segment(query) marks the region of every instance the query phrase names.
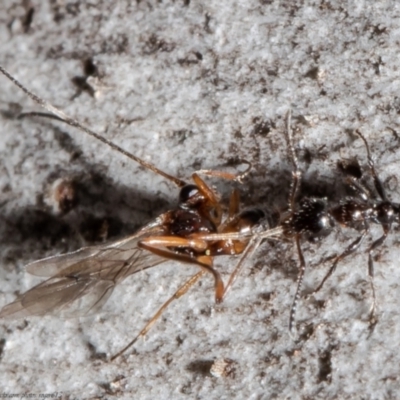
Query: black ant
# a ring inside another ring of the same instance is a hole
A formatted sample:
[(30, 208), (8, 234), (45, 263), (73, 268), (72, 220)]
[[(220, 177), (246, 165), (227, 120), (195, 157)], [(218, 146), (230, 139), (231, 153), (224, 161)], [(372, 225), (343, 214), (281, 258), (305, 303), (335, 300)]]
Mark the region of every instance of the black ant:
[[(301, 244), (303, 238), (312, 241), (321, 240), (330, 234), (336, 226), (354, 229), (362, 233), (348, 245), (342, 253), (334, 257), (334, 261), (323, 279), (313, 293), (318, 292), (335, 270), (339, 262), (357, 250), (370, 230), (370, 223), (382, 225), (383, 234), (371, 244), (368, 250), (368, 274), (370, 281), (373, 301), (371, 306), (369, 322), (372, 329), (377, 322), (375, 316), (376, 302), (375, 291), (373, 283), (374, 270), (372, 253), (383, 244), (391, 230), (392, 224), (400, 222), (400, 204), (392, 202), (388, 199), (381, 181), (377, 174), (368, 143), (362, 133), (356, 129), (355, 133), (362, 139), (366, 149), (368, 165), (374, 182), (374, 186), (379, 198), (378, 200), (372, 198), (370, 192), (361, 182), (362, 172), (358, 164), (341, 168), (348, 176), (347, 182), (358, 195), (353, 197), (347, 197), (337, 205), (330, 205), (327, 199), (311, 197), (298, 198), (302, 175), (293, 143), (293, 137), (291, 127), (291, 112), (288, 112), (287, 117), (286, 138), (289, 158), (292, 164), (292, 181), (288, 204), (288, 211), (271, 236), (270, 231), (261, 229), (257, 234), (255, 227), (246, 237), (253, 235), (250, 243), (254, 243), (254, 251), (264, 238), (280, 236), (281, 238), (294, 240), (300, 262), (296, 290), (290, 313), (289, 324), (289, 331), (292, 332), (297, 305), (300, 297), (306, 264)], [(232, 235), (232, 238), (238, 238), (240, 235)]]
[[(392, 224), (400, 222), (400, 205), (389, 200), (376, 171), (367, 140), (359, 130), (354, 131), (362, 140), (366, 149), (368, 164), (379, 200), (373, 199), (368, 189), (361, 183), (362, 173), (359, 165), (342, 166), (341, 170), (348, 175), (347, 183), (358, 195), (353, 197), (347, 197), (338, 204), (331, 206), (326, 198), (308, 197), (298, 198), (302, 175), (293, 143), (293, 137), (291, 127), (291, 114), (290, 110), (287, 114), (285, 132), (289, 159), (292, 163), (292, 180), (287, 212), (278, 225), (272, 229), (254, 226), (251, 231), (244, 234), (239, 232), (224, 236), (225, 240), (230, 239), (248, 238), (248, 246), (246, 255), (254, 252), (264, 239), (269, 238), (291, 239), (295, 241), (300, 264), (297, 279), (297, 286), (290, 312), (289, 323), (289, 332), (292, 332), (297, 307), (300, 297), (306, 265), (301, 243), (302, 239), (313, 241), (322, 239), (329, 235), (335, 227), (352, 228), (362, 233), (348, 245), (342, 253), (334, 257), (333, 263), (324, 277), (313, 293), (320, 291), (327, 280), (335, 270), (339, 262), (356, 251), (370, 231), (370, 223), (382, 225), (383, 234), (371, 244), (368, 250), (368, 276), (370, 281), (373, 301), (371, 306), (369, 321), (372, 329), (376, 323), (376, 299), (373, 281), (374, 271), (372, 253), (383, 244), (391, 230)], [(237, 269), (243, 264), (243, 258), (239, 261)]]
[(345, 228), (351, 228), (361, 232), (359, 236), (349, 244), (341, 254), (337, 255), (325, 276), (314, 291), (314, 293), (318, 292), (335, 270), (339, 262), (356, 251), (370, 230), (370, 223), (382, 225), (383, 234), (368, 247), (368, 274), (371, 286), (373, 302), (371, 306), (369, 322), (372, 328), (377, 322), (375, 317), (376, 301), (375, 291), (373, 283), (374, 270), (372, 253), (383, 244), (391, 230), (392, 224), (399, 222), (400, 212), (400, 205), (389, 200), (384, 189), (382, 182), (377, 174), (368, 143), (362, 133), (356, 129), (355, 133), (362, 139), (366, 149), (368, 165), (374, 182), (374, 187), (379, 199), (373, 199), (368, 189), (361, 183), (362, 171), (358, 165), (354, 165), (347, 169), (342, 168), (348, 175), (347, 181), (351, 188), (357, 193), (357, 197), (348, 197), (336, 205), (329, 206), (325, 200), (314, 198), (303, 198), (296, 204), (297, 193), (301, 177), (301, 173), (298, 166), (298, 161), (294, 150), (290, 125), (290, 113), (288, 119), (287, 135), (289, 155), (293, 165), (293, 178), (292, 191), (290, 197), (290, 213), (289, 218), (282, 222), (284, 236), (294, 237), (300, 262), (296, 291), (290, 315), (289, 330), (292, 330), (295, 313), (301, 290), (306, 265), (300, 243), (302, 236), (312, 240), (324, 238), (332, 232), (334, 226), (338, 225)]

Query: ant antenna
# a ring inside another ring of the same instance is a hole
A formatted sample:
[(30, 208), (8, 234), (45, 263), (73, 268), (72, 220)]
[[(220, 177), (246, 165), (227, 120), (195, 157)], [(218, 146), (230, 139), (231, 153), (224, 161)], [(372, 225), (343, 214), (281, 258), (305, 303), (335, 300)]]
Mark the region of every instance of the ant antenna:
[(153, 165), (132, 154), (83, 125), (67, 115), (62, 111), (30, 91), (8, 72), (5, 68), (0, 65), (0, 72), (18, 87), (35, 102), (55, 116), (58, 119), (73, 127), (77, 128), (84, 132), (90, 136), (109, 146), (114, 150), (118, 151), (125, 156), (138, 163), (142, 166), (171, 181), (179, 187), (185, 186), (186, 182), (166, 173)]

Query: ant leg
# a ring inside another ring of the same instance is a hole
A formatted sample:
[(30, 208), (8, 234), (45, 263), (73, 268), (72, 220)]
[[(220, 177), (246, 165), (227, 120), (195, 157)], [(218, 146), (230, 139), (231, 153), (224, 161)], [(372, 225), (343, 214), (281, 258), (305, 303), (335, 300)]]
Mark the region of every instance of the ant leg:
[(228, 216), (228, 220), (230, 220), (239, 214), (240, 208), (240, 194), (238, 190), (234, 189), (231, 194), (229, 202)]
[[(277, 226), (277, 227), (265, 230), (261, 232), (256, 232), (252, 231), (246, 232), (225, 232), (205, 234), (200, 233), (191, 235), (191, 237), (196, 237), (199, 239), (209, 242), (209, 241), (213, 242), (223, 240), (247, 241), (253, 238), (258, 238), (261, 240), (267, 239), (286, 240), (283, 236), (285, 232), (284, 228), (281, 226)], [(240, 254), (243, 252), (238, 252), (235, 254)]]
[(233, 174), (228, 172), (213, 170), (209, 170), (205, 169), (196, 171), (197, 174), (207, 175), (208, 176), (220, 178), (222, 179), (235, 181), (241, 183), (242, 183), (243, 179), (248, 175), (250, 171), (253, 167), (252, 163), (246, 160), (241, 160), (242, 163), (247, 164), (247, 168), (241, 173)]
[(381, 198), (383, 201), (387, 201), (387, 197), (382, 183), (376, 171), (374, 162), (371, 155), (368, 143), (366, 139), (359, 130), (355, 130), (356, 134), (362, 139), (365, 145), (367, 152), (368, 165), (369, 165), (374, 180), (374, 184), (378, 194)]
[[(155, 250), (160, 249), (164, 250), (168, 247), (189, 248), (199, 252), (206, 251), (208, 247), (208, 243), (200, 238), (193, 237), (189, 238), (185, 238), (177, 236), (151, 236), (140, 240), (140, 245), (148, 247)], [(172, 252), (172, 256), (178, 253)], [(189, 257), (192, 259), (195, 257)]]
[(244, 264), (244, 262), (247, 258), (251, 258), (254, 253), (257, 249), (263, 240), (268, 239), (280, 239), (283, 232), (281, 227), (277, 227), (263, 232), (253, 234), (250, 236), (243, 235), (240, 233), (236, 233), (224, 232), (216, 234), (205, 235), (199, 234), (199, 238), (205, 240), (213, 240), (211, 241), (220, 240), (229, 240), (248, 241), (248, 243), (243, 246), (243, 252), (237, 253), (237, 255), (241, 253), (241, 257), (235, 268), (231, 274), (228, 281), (224, 291), (222, 300), (226, 295), (233, 285), (242, 269)]
[(369, 229), (365, 229), (361, 235), (357, 239), (350, 243), (350, 245), (338, 256), (336, 256), (334, 261), (332, 265), (321, 282), (318, 286), (313, 292), (312, 294), (314, 294), (321, 290), (323, 286), (327, 280), (333, 273), (336, 269), (338, 263), (346, 257), (351, 254), (355, 252), (359, 247), (366, 235)]
[(55, 115), (49, 113), (37, 112), (22, 112), (24, 113), (20, 113), (17, 117), (17, 119), (21, 119), (29, 117), (36, 117), (52, 119), (62, 122), (64, 122), (65, 121), (61, 118)]
[(192, 173), (192, 178), (195, 184), (200, 190), (207, 199), (214, 204), (219, 204), (219, 198), (207, 183), (202, 179), (200, 177), (197, 173)]
[(301, 248), (300, 241), (301, 235), (297, 233), (295, 237), (296, 246), (298, 251), (298, 255), (300, 263), (298, 275), (297, 280), (297, 287), (291, 308), (290, 312), (289, 323), (289, 333), (292, 333), (293, 324), (295, 317), (297, 306), (300, 296), (306, 265), (302, 249)]
[(206, 212), (208, 218), (217, 226), (219, 226), (221, 222), (223, 212), (221, 206), (219, 197), (216, 194), (205, 182), (197, 173), (193, 173), (192, 178), (194, 182), (201, 192), (206, 198), (208, 200), (208, 204), (206, 205), (207, 209), (202, 211)]
[(360, 181), (363, 175), (361, 168), (357, 160), (350, 162), (346, 161), (343, 161), (337, 164), (342, 173), (346, 175), (345, 183), (357, 193), (360, 198), (366, 202), (371, 198), (371, 194), (369, 189), (364, 185)]
[[(288, 155), (293, 165), (291, 189), (288, 203), (291, 216), (293, 219), (296, 204), (296, 200), (300, 185), (302, 174), (299, 167), (298, 160), (293, 143), (293, 134), (291, 128), (291, 110), (289, 110), (287, 114), (287, 123), (286, 134), (288, 150)], [(291, 307), (289, 321), (289, 331), (291, 334), (292, 330), (298, 301), (299, 301), (306, 265), (300, 243), (301, 235), (296, 233), (295, 240), (300, 263), (297, 281), (297, 286), (293, 302)]]
[[(239, 215), (240, 209), (240, 194), (238, 190), (234, 189), (231, 194), (230, 197), (229, 201), (228, 214), (226, 218), (223, 222), (223, 223), (218, 226), (218, 232), (223, 233), (227, 228), (232, 221)], [(201, 234), (200, 237), (201, 239)]]
[(137, 342), (140, 338), (145, 336), (152, 327), (161, 316), (168, 306), (174, 301), (178, 299), (188, 292), (189, 289), (204, 275), (205, 271), (201, 271), (194, 275), (179, 288), (159, 309), (135, 338), (122, 349), (118, 353), (111, 357), (110, 361), (113, 361), (124, 353)]
[(301, 248), (300, 241), (301, 235), (297, 234), (295, 239), (296, 241), (297, 252), (299, 256), (300, 265), (299, 268), (299, 272), (297, 276), (297, 287), (296, 292), (294, 296), (292, 306), (290, 310), (289, 325), (289, 333), (292, 333), (293, 327), (293, 323), (295, 319), (297, 304), (299, 302), (301, 289), (303, 284), (304, 273), (306, 269), (306, 262), (304, 258), (303, 251)]
[(302, 174), (299, 168), (298, 160), (293, 143), (293, 136), (291, 128), (291, 109), (287, 113), (286, 140), (287, 138), (288, 155), (293, 165), (291, 189), (289, 197), (289, 211), (293, 214), (295, 207), (295, 203), (299, 188)]
[[(288, 157), (292, 164), (292, 180), (288, 203), (290, 218), (294, 217), (296, 205), (296, 200), (299, 190), (302, 176), (293, 142), (293, 133), (291, 127), (291, 111), (290, 108), (286, 115), (286, 129), (285, 131), (287, 143)], [(297, 287), (293, 302), (291, 307), (289, 321), (289, 331), (291, 334), (292, 330), (298, 301), (299, 301), (306, 264), (300, 243), (301, 235), (298, 233), (294, 235), (300, 263), (297, 281)]]
[(205, 250), (207, 247), (207, 243), (202, 240), (194, 239), (187, 239), (178, 237), (168, 236), (163, 237), (159, 236), (143, 238), (139, 243), (139, 247), (143, 248), (153, 253), (165, 258), (178, 261), (185, 263), (195, 264), (199, 266), (204, 270), (212, 274), (215, 281), (215, 299), (216, 303), (222, 302), (224, 291), (224, 285), (221, 277), (218, 271), (215, 270), (212, 266), (212, 257), (206, 255), (196, 256), (192, 256), (188, 254), (178, 253), (168, 249), (168, 247), (175, 247), (190, 248), (196, 250)]
[(262, 242), (262, 239), (256, 237), (250, 240), (250, 241), (246, 247), (244, 252), (243, 252), (241, 257), (234, 270), (231, 274), (228, 281), (223, 294), (223, 298), (224, 298), (233, 285), (237, 278), (237, 277), (243, 268), (244, 262), (248, 257), (251, 258), (254, 253)]
[(368, 251), (368, 277), (369, 277), (372, 294), (372, 298), (373, 302), (372, 302), (369, 314), (370, 314), (369, 320), (371, 327), (375, 326), (377, 322), (376, 313), (376, 297), (374, 285), (373, 281), (374, 275), (374, 269), (372, 255), (374, 250), (382, 245), (385, 241), (390, 231), (390, 225), (383, 225), (384, 232), (382, 236), (373, 242)]
[[(208, 204), (204, 205), (205, 209), (201, 210), (200, 211), (206, 214), (207, 218), (211, 221), (218, 227), (220, 226), (223, 212), (220, 202), (220, 198), (204, 180), (200, 178), (199, 174), (203, 174), (230, 180), (241, 181), (249, 172), (252, 167), (252, 164), (246, 161), (242, 161), (248, 164), (248, 168), (241, 174), (237, 175), (225, 172), (208, 170), (201, 170), (192, 174), (192, 179), (204, 197), (208, 200)], [(239, 213), (239, 193), (235, 190), (232, 194), (230, 199), (228, 220), (224, 222), (224, 226), (235, 216)]]

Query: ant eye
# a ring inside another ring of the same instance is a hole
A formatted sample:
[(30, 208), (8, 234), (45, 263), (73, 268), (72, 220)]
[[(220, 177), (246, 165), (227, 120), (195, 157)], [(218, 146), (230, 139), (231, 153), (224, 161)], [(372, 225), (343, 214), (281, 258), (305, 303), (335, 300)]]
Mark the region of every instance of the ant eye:
[(199, 191), (198, 187), (194, 185), (190, 184), (183, 187), (180, 192), (179, 199), (180, 203), (185, 203), (189, 202), (192, 198), (198, 195)]

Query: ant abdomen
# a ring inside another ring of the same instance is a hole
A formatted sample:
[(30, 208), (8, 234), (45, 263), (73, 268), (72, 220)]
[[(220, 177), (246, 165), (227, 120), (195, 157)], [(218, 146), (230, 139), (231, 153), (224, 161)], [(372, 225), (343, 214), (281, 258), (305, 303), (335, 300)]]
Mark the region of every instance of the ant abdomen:
[(305, 235), (304, 236), (307, 240), (316, 241), (330, 234), (334, 225), (334, 221), (327, 208), (326, 202), (324, 199), (312, 198), (304, 198), (300, 203), (298, 210), (294, 212), (292, 216), (287, 220), (282, 223), (285, 228), (285, 233), (288, 237), (297, 234)]

